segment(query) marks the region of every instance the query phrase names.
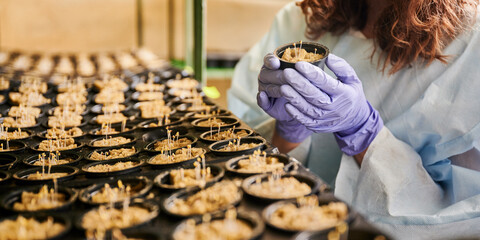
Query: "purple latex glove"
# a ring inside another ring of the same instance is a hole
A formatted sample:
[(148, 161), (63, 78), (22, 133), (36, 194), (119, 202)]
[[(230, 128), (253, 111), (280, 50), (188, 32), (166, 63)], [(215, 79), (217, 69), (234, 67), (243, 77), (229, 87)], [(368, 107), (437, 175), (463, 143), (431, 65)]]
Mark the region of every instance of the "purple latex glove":
[[(285, 71), (279, 70), (280, 60), (270, 53), (265, 56), (264, 61), (264, 65), (259, 75), (259, 92), (257, 95), (257, 103), (267, 114), (276, 119), (276, 132), (287, 141), (297, 143), (301, 142), (313, 133), (296, 120), (289, 114), (285, 111), (285, 105), (287, 102), (280, 94), (280, 86), (285, 83), (283, 73)], [(271, 93), (269, 95), (265, 92)]]
[(333, 132), (340, 147), (343, 152), (349, 155), (354, 155), (360, 153), (366, 149), (376, 136), (383, 126), (383, 122), (379, 114), (370, 104), (365, 98), (361, 82), (358, 78), (353, 68), (344, 60), (330, 53), (326, 61), (326, 65), (336, 76), (338, 80), (329, 76), (321, 69), (307, 62), (297, 62), (294, 69), (284, 69), (284, 79), (287, 84), (280, 87), (281, 94), (288, 102), (285, 107), (286, 111), (298, 121), (314, 132)]

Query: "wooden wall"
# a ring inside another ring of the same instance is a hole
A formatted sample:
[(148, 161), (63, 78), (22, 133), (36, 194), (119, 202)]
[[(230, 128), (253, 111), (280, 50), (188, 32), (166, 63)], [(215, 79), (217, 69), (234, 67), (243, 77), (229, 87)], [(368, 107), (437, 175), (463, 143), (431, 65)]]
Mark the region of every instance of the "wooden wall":
[[(81, 52), (110, 51), (125, 50), (137, 47), (137, 0), (0, 0), (0, 49), (15, 49), (38, 52)], [(207, 0), (207, 29), (206, 36), (208, 53), (217, 54), (242, 54), (257, 41), (261, 38), (268, 29), (276, 12), (284, 5), (292, 0)], [(185, 26), (184, 0), (142, 0), (143, 44), (164, 58), (170, 58), (183, 59), (185, 55)]]
[(136, 37), (135, 0), (19, 0), (0, 0), (0, 43), (2, 48), (17, 49), (23, 49), (29, 51), (53, 52), (102, 51), (133, 48), (137, 45)]

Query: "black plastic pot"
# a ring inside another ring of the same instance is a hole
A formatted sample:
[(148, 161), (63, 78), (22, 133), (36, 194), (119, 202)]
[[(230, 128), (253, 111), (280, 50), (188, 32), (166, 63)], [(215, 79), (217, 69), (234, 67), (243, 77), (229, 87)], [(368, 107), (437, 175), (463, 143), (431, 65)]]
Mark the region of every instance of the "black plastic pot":
[(93, 153), (96, 152), (101, 153), (105, 153), (111, 150), (118, 149), (126, 148), (130, 148), (133, 146), (123, 146), (121, 147), (111, 147), (96, 149), (86, 154), (84, 158), (89, 161), (99, 162), (103, 162), (111, 160), (118, 160), (136, 157), (141, 151), (142, 150), (136, 147), (135, 148), (135, 153), (131, 155), (125, 157), (115, 158), (104, 160), (99, 160), (93, 159), (91, 158)]
[[(37, 168), (32, 168), (24, 170), (17, 171), (13, 176), (13, 177), (18, 183), (23, 184), (37, 184), (51, 182), (54, 180), (52, 179), (43, 179), (35, 180), (27, 179), (28, 175), (33, 174), (37, 172), (42, 172), (42, 168), (40, 167), (35, 167)], [(57, 181), (60, 182), (68, 180), (74, 178), (75, 176), (79, 171), (79, 169), (74, 167), (68, 166), (52, 166), (50, 172), (51, 173), (68, 173), (68, 175), (61, 177), (57, 178)], [(48, 171), (46, 166), (45, 171), (46, 174)]]
[(149, 124), (153, 123), (157, 124), (158, 122), (158, 120), (156, 119), (152, 119), (139, 123), (137, 126), (142, 129), (151, 129), (164, 128), (168, 126), (177, 125), (182, 123), (183, 119), (183, 118), (172, 117), (170, 118), (169, 118), (171, 122), (168, 124), (164, 124), (159, 126), (153, 127), (149, 127)]
[[(66, 152), (60, 154), (60, 159), (70, 158), (74, 160), (70, 162), (65, 164), (53, 165), (51, 166), (69, 166), (78, 164), (81, 159), (82, 159), (82, 155), (72, 152)], [(23, 163), (31, 167), (39, 167), (39, 165), (35, 165), (33, 164), (39, 160), (38, 157), (39, 154), (34, 154), (36, 155), (32, 155), (23, 159)], [(48, 156), (49, 153), (45, 154)]]
[[(13, 148), (10, 150), (0, 151), (0, 154), (8, 153), (10, 154), (14, 154), (16, 155), (21, 153), (24, 152), (27, 146), (23, 141), (15, 140), (10, 140), (12, 141), (8, 141), (9, 148)], [(5, 149), (7, 145), (7, 141), (1, 140), (0, 139), (0, 143), (4, 145), (3, 146)]]
[[(200, 187), (193, 187), (195, 188), (190, 188), (178, 191), (174, 193), (169, 197), (164, 200), (161, 206), (163, 211), (170, 215), (175, 217), (180, 218), (192, 217), (205, 214), (189, 214), (185, 215), (171, 211), (171, 207), (177, 199), (185, 199), (189, 197), (202, 190)], [(230, 208), (230, 207), (238, 205), (242, 199), (243, 195), (242, 189), (238, 188), (238, 199), (235, 200), (226, 206), (224, 206), (212, 212), (208, 212), (211, 214), (214, 214), (218, 212), (223, 212)]]
[(233, 151), (225, 151), (219, 150), (226, 146), (230, 143), (234, 140), (226, 140), (217, 142), (210, 145), (209, 145), (208, 149), (216, 155), (223, 156), (232, 156), (248, 154), (252, 153), (257, 150), (262, 150), (264, 149), (266, 144), (266, 140), (260, 137), (244, 137), (246, 138), (241, 138), (240, 143), (240, 144), (247, 143), (255, 143), (260, 145), (255, 146), (255, 147), (243, 150)]
[[(237, 211), (237, 219), (243, 221), (249, 225), (252, 229), (252, 235), (248, 239), (250, 240), (259, 239), (263, 233), (265, 228), (265, 224), (257, 213), (253, 212)], [(172, 239), (179, 240), (175, 238), (175, 234), (184, 229), (187, 225), (187, 220), (180, 222), (174, 230), (172, 235)], [(225, 213), (218, 213), (211, 216), (211, 221), (223, 219), (225, 218)], [(203, 223), (202, 217), (194, 217), (193, 219), (197, 225)]]
[[(214, 130), (202, 133), (199, 137), (202, 141), (209, 143), (213, 143), (226, 140), (233, 140), (231, 139), (215, 140), (207, 139), (207, 137), (211, 134), (213, 135), (218, 133), (218, 129), (217, 129), (215, 130)], [(232, 132), (237, 133), (243, 130), (247, 132), (247, 135), (242, 137), (242, 138), (247, 137), (253, 134), (253, 130), (245, 128), (237, 128)], [(221, 132), (229, 130), (230, 129), (222, 129)]]
[[(299, 196), (289, 198), (283, 198), (267, 197), (259, 196), (250, 190), (250, 186), (256, 183), (258, 178), (259, 178), (261, 182), (268, 180), (269, 174), (262, 174), (260, 175), (255, 175), (245, 179), (242, 184), (242, 188), (245, 193), (251, 198), (263, 202), (272, 202), (281, 200), (285, 200), (294, 199)], [(289, 177), (293, 177), (297, 179), (300, 183), (306, 183), (312, 190), (307, 194), (303, 196), (314, 194), (318, 191), (319, 187), (319, 183), (313, 178), (309, 176), (300, 174), (290, 174), (289, 173), (281, 175), (281, 178)]]
[(205, 149), (202, 149), (202, 154), (195, 156), (189, 159), (184, 160), (179, 162), (167, 163), (158, 164), (160, 163), (154, 163), (153, 160), (157, 155), (154, 156), (148, 159), (146, 162), (148, 165), (154, 168), (162, 169), (167, 168), (171, 168), (176, 167), (185, 166), (192, 163), (196, 161), (197, 158), (206, 153)]
[[(154, 144), (155, 146), (155, 143), (168, 139), (166, 137), (154, 141), (147, 144), (144, 149), (149, 152), (152, 153), (160, 153), (163, 151), (159, 150), (156, 150)], [(198, 140), (197, 138), (190, 135), (179, 135), (178, 139), (185, 138), (186, 138), (192, 142), (190, 145), (190, 146), (194, 147), (196, 144)], [(184, 148), (188, 147), (187, 146), (183, 146), (181, 147), (174, 148), (166, 150), (165, 150), (162, 152), (170, 151), (174, 152), (179, 149)], [(173, 134), (172, 136), (174, 136)]]
[[(142, 202), (134, 202), (129, 205), (132, 206), (137, 206), (148, 210), (151, 214), (150, 218), (145, 221), (135, 225), (123, 228), (120, 229), (124, 230), (132, 230), (137, 229), (151, 221), (158, 216), (159, 212), (159, 208), (158, 205), (157, 205), (152, 202), (148, 201), (144, 201)], [(82, 221), (86, 213), (90, 212), (88, 211), (87, 211), (83, 213), (75, 220), (75, 226), (79, 229), (84, 230), (88, 230), (82, 225)], [(121, 208), (121, 206), (113, 206), (116, 208)], [(99, 208), (95, 208), (89, 211), (97, 210)], [(107, 229), (105, 230), (109, 230), (111, 229)]]
[[(239, 171), (238, 166), (238, 162), (241, 160), (247, 159), (252, 155), (243, 155), (238, 157), (228, 160), (225, 165), (227, 171), (237, 176), (244, 177), (248, 177), (259, 174), (269, 173), (271, 172), (249, 172)], [(281, 154), (266, 154), (266, 157), (276, 157), (285, 166), (290, 163), (290, 159), (287, 155)], [(263, 153), (261, 156), (263, 157)]]
[[(287, 201), (282, 201), (276, 202), (271, 204), (265, 208), (264, 209), (262, 213), (263, 220), (267, 223), (268, 226), (276, 230), (287, 233), (291, 234), (301, 232), (302, 230), (297, 230), (289, 229), (281, 227), (276, 225), (271, 222), (271, 216), (281, 207), (287, 204), (292, 203), (298, 207), (299, 206), (296, 200), (285, 200)], [(354, 217), (354, 213), (351, 211), (350, 207), (347, 206), (348, 210), (348, 214), (346, 219), (341, 222), (343, 222), (348, 225), (353, 221)], [(318, 204), (320, 206), (329, 204), (331, 202), (340, 202), (339, 200), (323, 201), (320, 198)], [(325, 232), (327, 233), (335, 229), (335, 227), (331, 227), (331, 228), (315, 230), (315, 232)], [(302, 231), (310, 231), (308, 230), (304, 230)]]
[(117, 135), (111, 137), (113, 138), (118, 137), (123, 137), (131, 140), (130, 142), (117, 145), (105, 146), (94, 146), (94, 142), (97, 141), (104, 139), (106, 138), (104, 137), (102, 137), (96, 138), (92, 140), (87, 144), (89, 147), (96, 148), (116, 147), (119, 147), (134, 144), (137, 140), (135, 136), (133, 135), (128, 135), (121, 134)]
[[(64, 153), (69, 152), (78, 151), (84, 147), (85, 145), (84, 143), (80, 142), (77, 140), (75, 140), (75, 144), (77, 144), (77, 147), (72, 148), (63, 150), (57, 150), (61, 153)], [(41, 143), (36, 143), (32, 145), (34, 146), (30, 146), (30, 149), (36, 152), (41, 153), (47, 153), (50, 151), (44, 150), (39, 150), (38, 148), (40, 144)], [(57, 151), (56, 149), (55, 151)]]
[(37, 214), (33, 215), (34, 214), (20, 214), (22, 215), (17, 215), (8, 217), (6, 218), (1, 218), (0, 223), (5, 220), (15, 220), (20, 216), (22, 216), (26, 218), (33, 218), (38, 221), (42, 222), (46, 221), (49, 217), (53, 218), (54, 222), (63, 224), (65, 229), (58, 234), (49, 238), (46, 239), (49, 240), (58, 240), (65, 239), (66, 236), (70, 231), (72, 227), (72, 224), (69, 218), (58, 215)]
[[(301, 44), (301, 48), (306, 50), (308, 52), (315, 52), (318, 54), (322, 54), (325, 56), (324, 57), (317, 61), (311, 62), (311, 65), (312, 64), (319, 67), (323, 69), (325, 64), (326, 58), (327, 58), (329, 53), (329, 49), (325, 46), (319, 43), (313, 42), (302, 42)], [(294, 43), (291, 43), (285, 44), (281, 46), (274, 50), (274, 54), (280, 61), (280, 69), (291, 68), (295, 68), (295, 63), (289, 62), (282, 60), (282, 57), (284, 53), (287, 48), (291, 48), (291, 49), (300, 47), (300, 42), (296, 42), (294, 47)]]
[[(125, 158), (127, 159), (111, 160), (101, 161), (93, 163), (87, 164), (82, 167), (82, 171), (84, 172), (87, 177), (96, 177), (94, 178), (106, 177), (122, 175), (134, 172), (139, 171), (141, 167), (144, 163), (142, 160), (138, 159), (130, 158)], [(120, 162), (132, 162), (136, 163), (134, 166), (129, 168), (120, 170), (104, 172), (98, 172), (90, 171), (89, 169), (90, 167), (100, 165), (100, 164), (113, 165)]]
[[(98, 183), (81, 190), (79, 194), (79, 199), (83, 202), (90, 205), (95, 205), (106, 204), (108, 203), (100, 203), (92, 201), (92, 196), (96, 194), (101, 191), (104, 187), (106, 183), (113, 187), (118, 187), (118, 181), (121, 180), (123, 185), (127, 186), (128, 184), (131, 188), (131, 192), (134, 193), (129, 197), (132, 199), (142, 197), (146, 195), (151, 189), (153, 185), (152, 181), (147, 178), (148, 177), (142, 176), (136, 177), (126, 177), (120, 178), (110, 179), (101, 183)], [(124, 199), (119, 199), (118, 201), (114, 202), (114, 204), (118, 203), (122, 203)]]
[[(173, 185), (170, 179), (170, 174), (171, 170), (166, 170), (155, 177), (154, 182), (156, 186), (163, 190), (170, 191), (182, 190), (183, 189), (194, 187), (194, 186), (181, 187), (177, 187)], [(225, 171), (221, 167), (214, 165), (208, 165), (205, 167), (210, 167), (213, 178), (205, 183), (207, 184), (205, 185), (209, 186), (219, 181), (223, 178)], [(189, 168), (184, 168), (187, 169), (194, 169), (194, 167), (187, 167)]]
[[(12, 212), (21, 213), (36, 213), (36, 214), (44, 212), (52, 212), (63, 211), (69, 209), (77, 199), (78, 193), (71, 189), (60, 186), (58, 187), (57, 192), (65, 195), (65, 202), (61, 205), (57, 207), (49, 209), (36, 210), (32, 211), (26, 210), (18, 210), (14, 209), (14, 204), (21, 201), (21, 197), (23, 192), (33, 192), (38, 193), (43, 186), (42, 184), (41, 186), (27, 187), (22, 187), (3, 196), (1, 200), (1, 206), (5, 209)], [(49, 186), (50, 189), (54, 187)]]
[[(221, 125), (220, 128), (221, 129), (231, 128), (232, 127), (238, 124), (239, 124), (239, 120), (237, 118), (231, 117), (226, 117), (220, 116), (215, 118), (221, 120), (226, 124)], [(200, 119), (195, 120), (191, 123), (194, 127), (194, 128), (200, 131), (208, 131), (216, 129), (218, 129), (218, 126), (211, 126), (213, 127), (207, 126), (199, 126), (199, 122), (200, 123), (204, 121), (208, 121), (209, 118), (202, 118)]]

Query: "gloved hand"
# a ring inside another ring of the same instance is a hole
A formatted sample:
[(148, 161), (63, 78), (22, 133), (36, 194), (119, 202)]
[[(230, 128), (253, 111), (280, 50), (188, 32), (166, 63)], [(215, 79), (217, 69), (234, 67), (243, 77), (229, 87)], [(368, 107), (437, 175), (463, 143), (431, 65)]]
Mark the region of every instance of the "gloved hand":
[[(287, 102), (280, 94), (280, 85), (285, 84), (284, 77), (284, 71), (279, 70), (280, 60), (270, 53), (264, 57), (264, 65), (259, 75), (259, 92), (257, 95), (257, 103), (267, 114), (276, 119), (276, 132), (287, 141), (297, 143), (301, 142), (311, 135), (311, 131), (297, 121), (289, 114), (285, 111), (285, 105)], [(265, 92), (271, 93), (269, 95)]]
[(284, 69), (284, 80), (287, 84), (280, 86), (280, 94), (289, 102), (285, 106), (286, 111), (299, 122), (314, 132), (333, 132), (342, 151), (349, 155), (354, 155), (360, 153), (367, 148), (376, 136), (383, 126), (383, 122), (379, 114), (370, 104), (365, 98), (361, 82), (352, 67), (344, 60), (330, 53), (326, 61), (326, 65), (336, 76), (338, 80), (333, 78), (328, 75), (321, 69), (307, 62), (297, 62), (294, 69)]

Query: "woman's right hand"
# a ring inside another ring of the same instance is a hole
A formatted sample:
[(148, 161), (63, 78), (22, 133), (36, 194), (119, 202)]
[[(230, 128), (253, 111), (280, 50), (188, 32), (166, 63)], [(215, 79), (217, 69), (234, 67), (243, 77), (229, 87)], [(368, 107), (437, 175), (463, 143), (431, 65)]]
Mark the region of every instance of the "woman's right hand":
[(264, 64), (258, 78), (259, 87), (259, 91), (257, 95), (257, 103), (267, 114), (276, 119), (276, 132), (286, 140), (293, 143), (300, 143), (313, 133), (291, 116), (285, 109), (286, 99), (281, 96), (280, 90), (280, 86), (287, 83), (284, 79), (284, 70), (279, 70), (280, 64), (279, 59), (269, 52), (264, 58)]

